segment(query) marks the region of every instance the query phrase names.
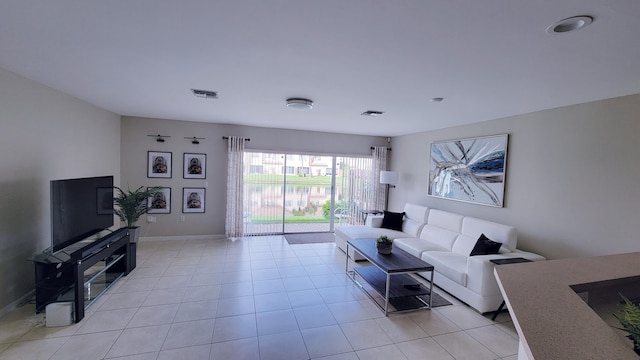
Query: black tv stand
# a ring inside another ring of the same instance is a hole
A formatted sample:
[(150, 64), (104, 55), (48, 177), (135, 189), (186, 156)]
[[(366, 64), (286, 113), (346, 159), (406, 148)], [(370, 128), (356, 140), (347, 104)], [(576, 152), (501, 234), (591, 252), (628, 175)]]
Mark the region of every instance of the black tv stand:
[(128, 228), (122, 228), (111, 233), (77, 246), (72, 246), (57, 254), (41, 254), (32, 258), (35, 268), (36, 304), (36, 313), (42, 312), (49, 303), (68, 301), (74, 302), (74, 321), (78, 322), (84, 317), (85, 309), (98, 297), (122, 276), (126, 275), (131, 271), (129, 257), (129, 239)]

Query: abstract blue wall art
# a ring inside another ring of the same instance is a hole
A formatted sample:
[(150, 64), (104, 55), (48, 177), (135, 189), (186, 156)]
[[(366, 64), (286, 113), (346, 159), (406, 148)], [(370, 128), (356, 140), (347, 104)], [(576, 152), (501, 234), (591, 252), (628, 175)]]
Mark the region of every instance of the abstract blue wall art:
[(431, 143), (429, 175), (429, 185), (428, 194), (432, 196), (455, 200), (470, 202), (499, 207), (503, 207), (508, 134), (501, 135), (437, 142)]

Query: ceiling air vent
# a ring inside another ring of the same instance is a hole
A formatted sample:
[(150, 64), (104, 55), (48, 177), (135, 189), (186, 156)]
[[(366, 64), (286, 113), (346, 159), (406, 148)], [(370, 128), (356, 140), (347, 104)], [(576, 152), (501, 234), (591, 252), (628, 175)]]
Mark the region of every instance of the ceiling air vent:
[(216, 93), (218, 92), (205, 90), (191, 89), (191, 90), (196, 97), (204, 98), (209, 99), (218, 99), (218, 94)]
[(381, 111), (368, 110), (360, 114), (363, 116), (365, 116), (374, 117), (380, 116), (385, 113), (382, 111)]

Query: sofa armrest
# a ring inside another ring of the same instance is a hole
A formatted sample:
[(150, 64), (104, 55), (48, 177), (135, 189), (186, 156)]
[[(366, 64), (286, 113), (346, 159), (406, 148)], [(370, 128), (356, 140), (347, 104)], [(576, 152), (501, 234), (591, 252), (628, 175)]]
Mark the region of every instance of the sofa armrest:
[(522, 257), (534, 261), (544, 260), (545, 258), (536, 254), (523, 251), (517, 249), (513, 252), (501, 254), (470, 256), (467, 262), (467, 288), (483, 296), (492, 295), (499, 295), (500, 291), (493, 270), (496, 265), (489, 261), (495, 259), (504, 259)]
[(382, 224), (383, 218), (383, 216), (381, 215), (369, 215), (366, 220), (366, 225), (376, 228), (380, 228)]
[(508, 257), (520, 257), (525, 258), (532, 261), (537, 261), (546, 260), (546, 258), (538, 254), (517, 249), (515, 249), (512, 253), (508, 254), (511, 255)]
[(469, 256), (467, 262), (467, 288), (483, 296), (494, 295), (501, 294), (496, 280), (493, 274), (493, 270), (495, 266), (490, 260), (507, 258), (512, 256), (506, 256), (506, 254), (496, 254), (492, 255), (487, 255)]

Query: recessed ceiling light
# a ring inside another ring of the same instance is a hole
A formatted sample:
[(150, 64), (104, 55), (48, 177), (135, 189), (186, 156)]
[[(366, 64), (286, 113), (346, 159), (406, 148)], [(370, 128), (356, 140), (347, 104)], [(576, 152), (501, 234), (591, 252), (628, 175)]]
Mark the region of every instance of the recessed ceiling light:
[(313, 107), (313, 101), (303, 98), (290, 98), (286, 100), (286, 106), (293, 109), (298, 110), (305, 110), (312, 109)]
[(214, 91), (204, 90), (195, 89), (191, 89), (191, 90), (196, 97), (211, 99), (216, 99), (218, 98), (218, 94)]
[(362, 113), (361, 114), (361, 115), (366, 116), (375, 117), (383, 115), (385, 113), (382, 111), (368, 110)]
[(593, 17), (584, 15), (582, 16), (576, 16), (564, 19), (557, 22), (546, 28), (546, 33), (553, 34), (562, 33), (576, 31), (585, 27), (593, 22)]
[(442, 97), (435, 97), (430, 100), (432, 102), (437, 102), (435, 103), (441, 102), (445, 99)]

